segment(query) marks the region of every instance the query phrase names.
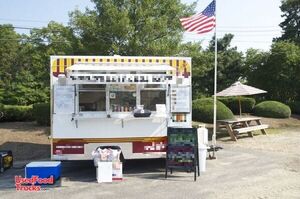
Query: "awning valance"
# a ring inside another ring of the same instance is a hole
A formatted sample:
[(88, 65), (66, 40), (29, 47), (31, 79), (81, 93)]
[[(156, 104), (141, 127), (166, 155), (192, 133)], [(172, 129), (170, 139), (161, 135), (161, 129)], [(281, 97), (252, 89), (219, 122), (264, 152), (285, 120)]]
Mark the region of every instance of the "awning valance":
[(172, 71), (176, 69), (170, 66), (171, 65), (156, 63), (78, 63), (76, 64), (71, 66), (66, 69), (68, 74), (68, 72), (87, 72), (91, 73), (98, 72), (118, 72), (122, 73), (126, 71), (133, 72), (131, 71), (138, 72), (161, 72)]

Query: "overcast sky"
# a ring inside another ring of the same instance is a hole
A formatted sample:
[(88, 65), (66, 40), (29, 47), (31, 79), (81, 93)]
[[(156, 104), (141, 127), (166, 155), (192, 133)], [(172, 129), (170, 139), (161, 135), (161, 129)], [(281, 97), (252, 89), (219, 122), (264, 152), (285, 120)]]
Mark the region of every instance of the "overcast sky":
[[(249, 48), (255, 48), (264, 50), (268, 50), (272, 42), (272, 38), (280, 36), (281, 30), (278, 24), (283, 20), (281, 17), (281, 12), (279, 8), (281, 0), (217, 0), (217, 31), (218, 37), (222, 37), (226, 33), (233, 33), (235, 36), (231, 46), (237, 46), (239, 50), (244, 51)], [(83, 11), (87, 7), (92, 8), (93, 4), (88, 0), (28, 0), (24, 1), (20, 0), (0, 0), (0, 24), (9, 23), (21, 27), (39, 27), (46, 26), (49, 21), (51, 20), (67, 24), (68, 20), (68, 13), (76, 8)], [(213, 34), (213, 32), (201, 35), (199, 35), (192, 33), (184, 33), (184, 41), (202, 41), (205, 47)], [(196, 12), (201, 12), (212, 0), (198, 0)], [(20, 33), (28, 33), (28, 31), (20, 29), (16, 29)], [(194, 0), (181, 0), (185, 3), (190, 3)]]

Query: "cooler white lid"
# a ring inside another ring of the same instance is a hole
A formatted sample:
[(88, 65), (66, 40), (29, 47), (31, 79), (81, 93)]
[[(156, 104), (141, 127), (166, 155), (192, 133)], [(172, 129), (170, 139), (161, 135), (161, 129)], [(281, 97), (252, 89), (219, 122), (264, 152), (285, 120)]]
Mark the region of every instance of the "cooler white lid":
[(26, 167), (55, 167), (61, 164), (61, 162), (59, 161), (41, 161), (37, 162), (32, 162), (27, 164)]

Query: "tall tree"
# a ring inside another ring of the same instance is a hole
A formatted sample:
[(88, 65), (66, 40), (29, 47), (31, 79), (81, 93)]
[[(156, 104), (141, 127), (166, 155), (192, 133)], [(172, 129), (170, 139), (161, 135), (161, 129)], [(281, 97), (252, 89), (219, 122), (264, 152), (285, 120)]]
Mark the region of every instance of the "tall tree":
[[(238, 51), (236, 47), (231, 47), (231, 42), (234, 36), (235, 35), (229, 34), (225, 34), (222, 38), (218, 39), (217, 43), (218, 55), (218, 69), (217, 86), (218, 91), (222, 90), (229, 86), (236, 81), (245, 77), (245, 69), (243, 57), (243, 53)], [(214, 68), (214, 64), (213, 66), (206, 76), (206, 80), (203, 81), (207, 88), (211, 96), (213, 94)], [(215, 46), (214, 37), (213, 37), (208, 47), (207, 52), (214, 53)]]
[(6, 25), (0, 25), (0, 97), (1, 103), (6, 97), (5, 90), (11, 86), (11, 82), (12, 82), (16, 75), (17, 67), (18, 53), (20, 49), (20, 42), (21, 36), (15, 32), (13, 26), (8, 24), (4, 24)]
[(283, 29), (283, 33), (279, 40), (287, 40), (292, 41), (299, 45), (300, 45), (300, 0), (283, 0), (280, 8), (283, 13), (284, 21), (279, 26)]
[(49, 75), (50, 71), (49, 62), (50, 55), (57, 55), (76, 54), (80, 52), (81, 48), (81, 44), (71, 29), (55, 22), (50, 22), (47, 27), (40, 29), (35, 29), (31, 31), (30, 35), (21, 35), (16, 34), (12, 27), (8, 25), (0, 29), (0, 34), (2, 39), (3, 45), (0, 45), (0, 51), (2, 56), (0, 58), (0, 70), (2, 85), (0, 93), (3, 96), (0, 102), (7, 104), (29, 105), (38, 102), (44, 102), (49, 100), (49, 95), (50, 79)]
[(300, 47), (293, 43), (289, 42), (277, 42), (272, 45), (270, 53), (266, 53), (252, 50), (247, 51), (247, 58), (246, 64), (251, 69), (248, 73), (248, 80), (251, 84), (267, 91), (268, 91), (267, 96), (270, 99), (278, 100), (284, 102), (296, 100), (300, 100), (300, 56), (299, 58), (300, 51)]
[(214, 53), (212, 52), (206, 51), (202, 49), (201, 44), (200, 42), (193, 43), (189, 42), (189, 43), (182, 44), (180, 48), (181, 52), (179, 55), (183, 56), (187, 56), (192, 58), (192, 92), (193, 99), (197, 99), (201, 97), (209, 95), (211, 90), (207, 90), (210, 89), (207, 86), (205, 78), (207, 78), (208, 72), (212, 70), (214, 66)]
[[(181, 46), (181, 55), (188, 56), (192, 57), (192, 72), (193, 76), (192, 80), (193, 92), (193, 99), (198, 98), (202, 96), (209, 96), (213, 95), (214, 87), (214, 44), (214, 36), (206, 50), (200, 47), (202, 43), (186, 43)], [(244, 64), (243, 54), (240, 52), (238, 52), (236, 47), (231, 47), (231, 42), (233, 38), (233, 34), (227, 34), (222, 38), (218, 39), (218, 77), (217, 82), (219, 91), (229, 86), (236, 81), (240, 79), (245, 77), (246, 70)]]
[(90, 54), (95, 54), (110, 55), (114, 54), (125, 55), (172, 55), (177, 54), (182, 35), (182, 29), (179, 20), (180, 17), (190, 14), (194, 6), (187, 6), (181, 3), (180, 0), (91, 0), (95, 3), (95, 7), (92, 11), (88, 9), (83, 13), (77, 10), (71, 13), (71, 26), (81, 38), (85, 53)]

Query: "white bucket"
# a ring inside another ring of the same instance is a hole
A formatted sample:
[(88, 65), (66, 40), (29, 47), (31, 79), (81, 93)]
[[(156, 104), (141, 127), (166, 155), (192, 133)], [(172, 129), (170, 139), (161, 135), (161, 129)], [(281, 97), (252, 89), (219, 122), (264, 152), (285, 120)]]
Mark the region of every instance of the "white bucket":
[(207, 150), (207, 146), (203, 145), (204, 144), (199, 144), (198, 148), (199, 154), (199, 164), (200, 172), (205, 172), (206, 170), (206, 160)]
[(198, 139), (198, 143), (199, 145), (203, 144), (204, 145), (208, 145), (208, 129), (204, 128), (206, 127), (202, 127), (197, 129)]

